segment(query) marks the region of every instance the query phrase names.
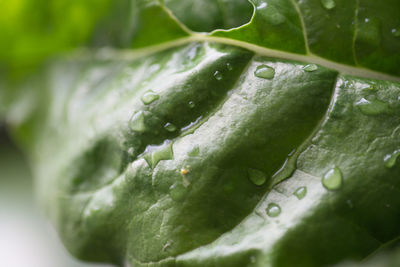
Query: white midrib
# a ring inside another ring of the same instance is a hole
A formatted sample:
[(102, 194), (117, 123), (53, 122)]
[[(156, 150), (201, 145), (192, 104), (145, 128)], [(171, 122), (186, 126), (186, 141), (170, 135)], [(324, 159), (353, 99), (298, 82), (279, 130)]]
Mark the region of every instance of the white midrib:
[(210, 36), (205, 34), (192, 33), (191, 36), (141, 49), (127, 50), (113, 50), (107, 53), (107, 57), (111, 57), (113, 59), (123, 59), (125, 60), (134, 59), (148, 55), (170, 48), (193, 42), (209, 42), (218, 43), (240, 47), (252, 51), (257, 54), (268, 57), (316, 64), (335, 70), (341, 74), (358, 76), (358, 77), (382, 80), (386, 80), (400, 82), (400, 77), (398, 77), (367, 69), (360, 67), (356, 67), (335, 62), (326, 59), (312, 54), (304, 55), (281, 51), (267, 48), (241, 41), (227, 38)]

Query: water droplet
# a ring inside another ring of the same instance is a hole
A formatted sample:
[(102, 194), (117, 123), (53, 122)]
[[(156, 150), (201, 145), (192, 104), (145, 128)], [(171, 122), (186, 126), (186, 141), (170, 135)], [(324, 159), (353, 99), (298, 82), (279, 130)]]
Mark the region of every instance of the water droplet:
[(384, 159), (385, 167), (390, 168), (392, 168), (396, 163), (397, 158), (400, 156), (400, 149), (398, 149), (393, 152), (393, 153), (385, 155)]
[(395, 37), (400, 37), (400, 28), (394, 28), (391, 30), (391, 34)]
[(334, 0), (322, 0), (320, 1), (322, 5), (325, 9), (330, 10), (334, 8), (335, 8), (336, 4)]
[(274, 203), (269, 203), (266, 209), (266, 212), (268, 216), (272, 217), (276, 217), (280, 215), (281, 211), (281, 210), (280, 206)]
[(299, 200), (305, 197), (307, 193), (307, 188), (303, 186), (304, 187), (301, 187), (297, 188), (295, 192), (293, 193)]
[(165, 124), (164, 127), (168, 132), (173, 132), (177, 129), (175, 125), (171, 123), (169, 123), (169, 122)]
[(199, 154), (200, 150), (198, 145), (197, 145), (193, 147), (187, 154), (192, 157), (200, 155)]
[(144, 104), (147, 105), (151, 103), (160, 98), (160, 96), (152, 91), (150, 91), (152, 90), (148, 91), (142, 95), (141, 99)]
[(266, 175), (261, 171), (254, 169), (248, 169), (248, 174), (250, 181), (256, 185), (260, 186), (264, 184), (266, 181)]
[(274, 78), (275, 74), (275, 69), (269, 66), (265, 65), (261, 65), (257, 67), (254, 73), (255, 76), (261, 78), (267, 79), (271, 79)]
[(259, 9), (263, 9), (267, 7), (267, 3), (266, 2), (262, 2), (255, 8)]
[(304, 71), (308, 72), (312, 72), (317, 70), (318, 68), (319, 67), (315, 64), (308, 64), (304, 66), (303, 69)]
[(173, 199), (175, 201), (180, 201), (184, 199), (187, 192), (187, 190), (183, 184), (179, 183), (174, 183), (169, 189), (169, 194), (172, 200)]
[(337, 190), (342, 186), (343, 180), (342, 174), (339, 168), (337, 167), (335, 167), (331, 169), (323, 176), (322, 181), (323, 186), (328, 190)]
[(158, 163), (162, 160), (169, 160), (173, 159), (173, 152), (172, 143), (168, 143), (161, 146), (159, 149), (145, 155), (143, 157), (151, 168), (155, 168)]
[(194, 108), (195, 107), (195, 103), (193, 101), (189, 101), (188, 104), (190, 108)]
[(214, 73), (214, 75), (215, 79), (219, 81), (223, 79), (223, 76), (221, 72), (217, 71)]
[(138, 111), (140, 112), (135, 113), (132, 117), (130, 121), (130, 125), (129, 125), (131, 130), (137, 132), (144, 132), (146, 128), (145, 124), (144, 120), (145, 121), (144, 113), (142, 111)]
[(229, 63), (227, 63), (226, 66), (229, 71), (233, 70), (233, 66)]
[(366, 115), (377, 115), (388, 112), (390, 108), (389, 109), (389, 104), (378, 99), (377, 98), (369, 100), (362, 98), (361, 100), (356, 103), (356, 105), (361, 112)]

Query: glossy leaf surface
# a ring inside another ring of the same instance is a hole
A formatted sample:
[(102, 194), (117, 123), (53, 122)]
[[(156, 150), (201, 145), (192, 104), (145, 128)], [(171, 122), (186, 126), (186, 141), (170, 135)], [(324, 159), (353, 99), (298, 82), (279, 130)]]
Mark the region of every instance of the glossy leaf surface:
[[(134, 8), (125, 11), (132, 19), (125, 17), (113, 20), (112, 12), (102, 23), (115, 34), (110, 37), (101, 30), (93, 33), (94, 44), (107, 44), (115, 47), (94, 51), (86, 50), (51, 61), (37, 74), (19, 86), (20, 97), (7, 111), (9, 121), (15, 125), (15, 136), (28, 152), (32, 160), (41, 201), (69, 250), (81, 259), (139, 266), (319, 266), (335, 264), (348, 259), (361, 260), (398, 237), (400, 218), (400, 169), (397, 158), (400, 154), (400, 40), (396, 33), (400, 6), (395, 0), (377, 4), (373, 0), (347, 1), (336, 0), (230, 1), (149, 1), (139, 0), (128, 3)], [(115, 11), (124, 6), (122, 1), (114, 4)], [(141, 50), (121, 50), (117, 47), (143, 48)], [(128, 31), (113, 31), (125, 25)]]

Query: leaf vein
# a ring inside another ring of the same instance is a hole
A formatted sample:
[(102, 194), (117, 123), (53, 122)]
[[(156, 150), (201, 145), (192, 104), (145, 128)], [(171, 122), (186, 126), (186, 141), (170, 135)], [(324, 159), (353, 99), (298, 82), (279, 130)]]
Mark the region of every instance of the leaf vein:
[(292, 4), (296, 10), (297, 13), (299, 17), (302, 28), (302, 30), (304, 41), (305, 46), (306, 50), (306, 54), (311, 54), (309, 47), (308, 41), (306, 28), (305, 25), (304, 18), (302, 14), (299, 6), (294, 0), (290, 0)]

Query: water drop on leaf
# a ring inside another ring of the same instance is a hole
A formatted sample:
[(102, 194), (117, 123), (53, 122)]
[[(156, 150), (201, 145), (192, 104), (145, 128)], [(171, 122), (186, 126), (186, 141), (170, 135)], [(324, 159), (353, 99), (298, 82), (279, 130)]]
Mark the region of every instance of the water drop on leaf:
[(162, 160), (169, 160), (173, 159), (173, 152), (172, 143), (169, 143), (154, 151), (153, 152), (145, 155), (143, 157), (151, 168), (155, 168), (158, 163)]
[(144, 115), (142, 111), (138, 111), (140, 112), (135, 113), (132, 117), (129, 125), (131, 130), (137, 132), (144, 132), (146, 128), (144, 121), (145, 119)]
[(312, 72), (318, 69), (318, 66), (315, 64), (309, 64), (303, 67), (303, 69), (304, 71), (308, 72)]
[(214, 75), (215, 79), (219, 81), (223, 79), (223, 76), (221, 72), (217, 71), (214, 73)]
[(266, 175), (261, 171), (254, 169), (248, 169), (248, 174), (250, 181), (256, 185), (260, 186), (264, 184), (266, 181)]
[(147, 92), (142, 95), (141, 99), (143, 103), (147, 105), (151, 103), (160, 98), (160, 96), (152, 91), (151, 90)]
[(267, 3), (266, 2), (262, 2), (255, 8), (259, 9), (263, 9), (267, 7)]
[(275, 73), (275, 69), (269, 66), (265, 65), (261, 65), (257, 67), (254, 73), (255, 76), (261, 78), (267, 79), (271, 79), (274, 78)]
[(307, 188), (305, 187), (299, 187), (299, 189), (298, 187), (294, 193), (293, 193), (299, 200), (305, 197), (307, 193)]
[(397, 158), (400, 156), (400, 149), (396, 150), (393, 153), (385, 155), (384, 159), (385, 167), (390, 168), (392, 168), (396, 163)]
[(339, 168), (337, 167), (335, 167), (331, 169), (323, 176), (322, 181), (323, 186), (328, 190), (336, 190), (340, 189), (343, 183), (343, 179), (342, 174)]
[(378, 99), (366, 100), (368, 99), (362, 98), (361, 100), (356, 103), (356, 105), (361, 112), (366, 115), (378, 115), (383, 113), (387, 113), (389, 110), (389, 104)]
[(281, 210), (280, 206), (274, 203), (269, 203), (266, 209), (266, 212), (268, 216), (272, 217), (276, 217), (280, 215), (281, 211)]
[(195, 107), (195, 103), (193, 101), (189, 101), (188, 104), (190, 108), (194, 108)]
[(175, 125), (171, 123), (169, 123), (169, 122), (165, 124), (164, 128), (169, 132), (173, 132), (177, 129)]

